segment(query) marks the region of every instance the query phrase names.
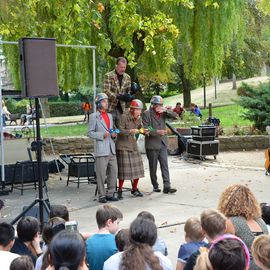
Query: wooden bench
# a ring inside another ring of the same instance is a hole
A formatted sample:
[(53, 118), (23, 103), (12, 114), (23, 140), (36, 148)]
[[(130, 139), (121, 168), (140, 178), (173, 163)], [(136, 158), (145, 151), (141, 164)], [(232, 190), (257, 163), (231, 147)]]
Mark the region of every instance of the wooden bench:
[(20, 120), (20, 114), (10, 114), (9, 117), (10, 118), (5, 121), (9, 121), (9, 125), (11, 125), (12, 122), (14, 122), (16, 126), (17, 124), (18, 126), (17, 121), (18, 120)]

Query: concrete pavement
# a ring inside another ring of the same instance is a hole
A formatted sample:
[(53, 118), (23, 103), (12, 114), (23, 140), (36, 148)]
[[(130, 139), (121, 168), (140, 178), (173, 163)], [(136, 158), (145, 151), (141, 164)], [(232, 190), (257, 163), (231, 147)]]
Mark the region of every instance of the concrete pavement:
[[(170, 225), (167, 227), (159, 229), (159, 236), (165, 240), (168, 246), (169, 256), (175, 266), (179, 245), (184, 241), (183, 224), (188, 217), (195, 216), (199, 216), (203, 209), (210, 208), (216, 208), (219, 196), (226, 186), (233, 183), (240, 183), (248, 185), (255, 194), (259, 202), (269, 202), (270, 186), (270, 176), (265, 176), (264, 169), (264, 155), (263, 151), (254, 151), (250, 152), (228, 152), (220, 153), (216, 161), (211, 156), (205, 161), (190, 159), (186, 161), (176, 156), (169, 156), (169, 165), (172, 182), (172, 186), (178, 189), (177, 194), (167, 195), (160, 193), (152, 193), (147, 158), (143, 155), (145, 170), (145, 178), (140, 180), (139, 185), (140, 190), (146, 195), (142, 198), (133, 198), (130, 192), (125, 192), (123, 201), (116, 202), (115, 204), (123, 212), (124, 218), (121, 224), (122, 228), (128, 227), (130, 223), (140, 211), (145, 210), (150, 211), (155, 217), (157, 226)], [(63, 180), (59, 181), (59, 176), (55, 175), (51, 175), (48, 184), (48, 193), (51, 204), (65, 204), (69, 208), (71, 220), (78, 220), (80, 231), (86, 231), (95, 232), (97, 228), (95, 221), (95, 213), (100, 204), (95, 200), (94, 196), (95, 186), (93, 185), (82, 184), (79, 189), (72, 183), (66, 188), (66, 178), (67, 172), (66, 168), (62, 175)], [(26, 191), (22, 197), (19, 191), (16, 190), (8, 196), (2, 196), (1, 199), (5, 201), (5, 207), (2, 211), (2, 217), (1, 221), (10, 221), (22, 211), (22, 206), (31, 204), (38, 192), (31, 190)], [(162, 187), (160, 172), (158, 171), (160, 186)], [(126, 181), (125, 186), (130, 186), (129, 181)], [(178, 223), (182, 225), (173, 225)]]

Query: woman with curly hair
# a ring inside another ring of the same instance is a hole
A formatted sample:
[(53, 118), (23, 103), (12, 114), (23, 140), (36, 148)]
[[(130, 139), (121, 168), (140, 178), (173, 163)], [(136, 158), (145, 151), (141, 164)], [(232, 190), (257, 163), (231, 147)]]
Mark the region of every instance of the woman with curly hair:
[[(240, 184), (235, 184), (227, 187), (223, 192), (220, 197), (218, 206), (218, 210), (222, 213), (228, 218), (227, 225), (227, 232), (234, 234), (243, 240), (248, 247), (250, 249), (253, 242), (256, 236), (263, 234), (269, 234), (265, 223), (261, 217), (261, 209), (259, 204), (254, 195), (248, 187)], [(259, 269), (251, 258), (250, 270), (255, 270)]]
[(112, 256), (104, 263), (103, 270), (117, 269), (126, 270), (132, 269), (133, 270), (173, 270), (172, 265), (168, 258), (164, 256), (161, 252), (153, 252), (152, 247), (156, 241), (157, 237), (157, 230), (156, 226), (152, 221), (138, 217), (131, 223), (129, 231), (129, 236), (130, 244), (127, 249), (123, 252), (116, 253)]

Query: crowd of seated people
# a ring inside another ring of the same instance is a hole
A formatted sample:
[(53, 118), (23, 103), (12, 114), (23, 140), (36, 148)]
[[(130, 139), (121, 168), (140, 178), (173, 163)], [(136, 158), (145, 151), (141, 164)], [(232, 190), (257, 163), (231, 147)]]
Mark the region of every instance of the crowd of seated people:
[[(117, 207), (107, 204), (98, 208), (96, 214), (97, 232), (92, 234), (66, 230), (65, 222), (69, 220), (69, 214), (66, 206), (52, 205), (48, 223), (44, 227), (42, 234), (43, 246), (40, 245), (39, 224), (38, 220), (32, 217), (22, 217), (17, 226), (17, 235), (15, 239), (15, 231), (12, 225), (4, 222), (0, 224), (0, 257), (1, 269), (22, 270), (109, 270), (113, 269), (126, 270), (169, 270), (174, 269), (168, 256), (168, 250), (165, 241), (158, 236), (158, 231), (154, 217), (150, 212), (144, 211), (140, 212), (128, 228), (119, 229), (123, 215)], [(184, 224), (185, 243), (179, 244), (178, 256), (175, 260), (176, 264), (176, 270), (217, 270), (255, 270), (259, 269), (270, 270), (270, 238), (268, 228), (270, 218), (268, 205), (258, 203), (254, 195), (248, 187), (244, 185), (235, 184), (227, 187), (221, 194), (217, 209), (206, 209), (201, 213), (200, 218), (194, 217), (189, 218)]]

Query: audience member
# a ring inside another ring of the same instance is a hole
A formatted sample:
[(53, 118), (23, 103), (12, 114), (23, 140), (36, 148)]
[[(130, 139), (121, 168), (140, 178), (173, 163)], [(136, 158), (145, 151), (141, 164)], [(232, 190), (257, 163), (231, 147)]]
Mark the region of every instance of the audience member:
[(34, 264), (35, 265), (37, 257), (41, 255), (42, 251), (40, 246), (39, 227), (39, 222), (36, 218), (28, 216), (24, 217), (18, 222), (17, 227), (17, 237), (13, 246), (11, 250), (11, 252), (16, 253), (22, 255), (26, 255), (30, 256)]
[(270, 234), (270, 205), (265, 203), (261, 203), (260, 206), (261, 206), (262, 218), (266, 224), (267, 227)]
[[(226, 217), (222, 214), (216, 210), (212, 209), (207, 209), (202, 212), (201, 217), (201, 225), (207, 239), (209, 243), (205, 245), (205, 248), (208, 249), (213, 241), (224, 234), (226, 229)], [(187, 261), (186, 266), (185, 264), (184, 270), (190, 270), (194, 269), (196, 262), (197, 257), (200, 255), (200, 250), (198, 250), (191, 255)]]
[(256, 264), (260, 269), (265, 270), (270, 270), (270, 236), (268, 235), (260, 235), (262, 236), (258, 236), (254, 241), (251, 248), (253, 258), (254, 258)]
[(43, 254), (38, 257), (37, 262), (36, 260), (35, 270), (40, 270), (42, 266), (46, 266), (47, 267), (42, 267), (46, 269), (48, 266), (48, 261), (46, 261), (46, 257), (44, 254), (47, 250), (47, 247), (50, 243), (54, 236), (58, 233), (63, 230), (65, 230), (65, 220), (59, 217), (54, 217), (50, 219), (46, 225), (45, 223), (42, 234), (42, 238), (44, 241), (45, 245), (44, 250), (43, 248)]
[(186, 243), (181, 245), (178, 252), (178, 259), (177, 263), (176, 270), (182, 270), (184, 267), (188, 259), (194, 252), (198, 251), (200, 247), (207, 245), (205, 244), (207, 243), (202, 240), (206, 237), (202, 229), (201, 224), (199, 219), (195, 218), (189, 218), (186, 222), (184, 227), (185, 235), (185, 239)]
[(197, 107), (199, 106), (193, 103), (191, 103), (190, 107), (191, 105), (190, 111), (191, 109), (191, 113), (200, 118), (202, 118), (202, 115), (199, 107)]
[(11, 253), (10, 251), (14, 243), (15, 235), (15, 231), (12, 225), (2, 222), (4, 223), (0, 223), (0, 257), (1, 269), (4, 270), (9, 270), (11, 262), (16, 258), (20, 256), (17, 254)]
[(88, 269), (85, 263), (85, 244), (83, 239), (79, 233), (73, 232), (62, 231), (55, 236), (50, 244), (48, 249), (48, 253), (47, 258), (48, 256), (49, 265), (48, 270), (84, 270)]
[(129, 229), (123, 229), (119, 230), (115, 237), (115, 240), (117, 248), (119, 252), (126, 250), (130, 243), (129, 238)]
[(173, 269), (171, 263), (168, 258), (163, 255), (159, 252), (153, 251), (152, 247), (156, 241), (157, 237), (157, 229), (155, 224), (151, 220), (139, 217), (137, 217), (130, 226), (129, 233), (130, 244), (128, 248), (123, 252), (119, 252), (109, 258), (104, 264), (103, 270), (119, 269), (124, 270), (140, 270), (144, 269), (151, 270), (169, 270)]
[(91, 270), (102, 270), (104, 262), (111, 256), (118, 251), (116, 246), (115, 239), (115, 235), (118, 230), (120, 221), (122, 220), (123, 216), (119, 209), (113, 206), (109, 205), (104, 205), (97, 210), (96, 215), (96, 220), (98, 227), (98, 232), (91, 237), (86, 240), (86, 253), (87, 261), (89, 265)]
[[(219, 200), (218, 209), (228, 218), (227, 225), (227, 232), (234, 234), (243, 240), (250, 250), (252, 243), (256, 236), (263, 234), (268, 234), (268, 230), (265, 223), (261, 217), (261, 211), (260, 206), (251, 190), (247, 186), (239, 184), (234, 184), (227, 187), (221, 195)], [(250, 270), (257, 270), (258, 268), (251, 257)]]
[(34, 270), (34, 265), (32, 260), (29, 256), (25, 255), (20, 257), (19, 257), (13, 260), (10, 266), (10, 270)]
[(183, 117), (183, 115), (185, 111), (183, 107), (182, 107), (180, 102), (177, 102), (175, 108), (172, 110), (179, 115), (178, 116), (182, 119)]
[(5, 126), (6, 126), (6, 119), (7, 121), (11, 113), (8, 111), (7, 106), (6, 106), (4, 101), (2, 99), (2, 125)]
[(215, 269), (222, 270), (248, 270), (249, 268), (250, 256), (249, 251), (247, 247), (241, 239), (233, 235), (225, 234), (214, 241), (210, 246), (209, 251), (204, 248), (197, 260), (195, 265), (194, 270), (211, 270)]
[(63, 205), (51, 205), (49, 217), (50, 219), (54, 217), (58, 217), (62, 218), (66, 221), (69, 221), (69, 213), (67, 207)]
[[(157, 239), (152, 248), (154, 251), (158, 251), (162, 253), (165, 257), (166, 256), (168, 255), (168, 251), (167, 246), (164, 240), (157, 237)], [(147, 219), (155, 223), (155, 219), (153, 215), (150, 212), (146, 211), (142, 211), (137, 215), (138, 219), (139, 217), (142, 218)]]

